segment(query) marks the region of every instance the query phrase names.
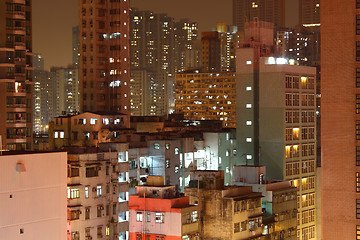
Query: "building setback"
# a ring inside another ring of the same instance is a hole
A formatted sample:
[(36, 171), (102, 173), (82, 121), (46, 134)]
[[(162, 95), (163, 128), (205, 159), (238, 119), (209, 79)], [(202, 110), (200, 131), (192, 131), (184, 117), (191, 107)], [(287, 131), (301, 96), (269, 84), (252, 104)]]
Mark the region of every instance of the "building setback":
[(32, 0), (24, 1), (7, 0), (0, 3), (0, 96), (0, 134), (2, 141), (0, 148), (5, 148), (11, 150), (32, 150), (32, 145), (32, 84), (32, 24), (31, 20), (32, 8)]
[(115, 111), (127, 114), (130, 114), (130, 60), (129, 37), (129, 1), (116, 1), (112, 0), (90, 1), (85, 1), (79, 0), (80, 32), (80, 79), (81, 107), (82, 112), (89, 111)]
[(321, 154), (322, 158), (321, 175), (321, 201), (322, 214), (321, 218), (322, 228), (322, 239), (331, 240), (340, 238), (345, 239), (360, 239), (360, 157), (360, 120), (360, 81), (359, 77), (360, 67), (359, 9), (360, 2), (347, 0), (341, 2), (330, 0), (328, 1), (320, 1), (321, 9), (321, 104)]

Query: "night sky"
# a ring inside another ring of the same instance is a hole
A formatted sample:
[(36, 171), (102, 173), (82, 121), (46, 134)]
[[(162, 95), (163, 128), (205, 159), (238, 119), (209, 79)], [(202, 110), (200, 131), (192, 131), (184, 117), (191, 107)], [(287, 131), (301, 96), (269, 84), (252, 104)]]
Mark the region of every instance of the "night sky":
[[(45, 68), (48, 69), (52, 66), (66, 66), (72, 62), (72, 27), (78, 25), (78, 0), (33, 0), (33, 52), (42, 54), (45, 60)], [(176, 19), (185, 18), (198, 22), (200, 31), (210, 31), (219, 22), (232, 23), (232, 0), (131, 0), (131, 6), (144, 10), (150, 10), (156, 13), (166, 13)], [(287, 0), (287, 9), (291, 14), (287, 14), (287, 25), (291, 26), (297, 23), (298, 17), (296, 9), (298, 0)]]

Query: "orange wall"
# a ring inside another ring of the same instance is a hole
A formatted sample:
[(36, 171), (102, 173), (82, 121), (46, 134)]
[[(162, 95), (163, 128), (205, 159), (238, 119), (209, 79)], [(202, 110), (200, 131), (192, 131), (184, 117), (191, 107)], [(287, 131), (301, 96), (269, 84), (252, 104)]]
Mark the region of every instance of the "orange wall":
[[(142, 237), (142, 239), (147, 239), (146, 236), (150, 236), (150, 240), (155, 240), (156, 238), (156, 236), (163, 236), (165, 240), (181, 240), (181, 236), (168, 236), (152, 234), (143, 234)], [(130, 232), (129, 235), (129, 240), (136, 240), (136, 235), (139, 233), (134, 233)]]
[(184, 197), (173, 199), (168, 199), (146, 198), (140, 198), (136, 195), (131, 195), (129, 201), (129, 210), (143, 210), (155, 212), (174, 212), (181, 213), (181, 208), (171, 208), (180, 206), (184, 207), (189, 205), (189, 197)]

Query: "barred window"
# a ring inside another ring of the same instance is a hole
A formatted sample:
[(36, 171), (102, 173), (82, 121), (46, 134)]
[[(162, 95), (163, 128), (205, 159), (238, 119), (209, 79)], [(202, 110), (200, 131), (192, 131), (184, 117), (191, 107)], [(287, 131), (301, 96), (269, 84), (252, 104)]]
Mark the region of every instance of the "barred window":
[(356, 192), (360, 192), (360, 172), (357, 172), (356, 175)]

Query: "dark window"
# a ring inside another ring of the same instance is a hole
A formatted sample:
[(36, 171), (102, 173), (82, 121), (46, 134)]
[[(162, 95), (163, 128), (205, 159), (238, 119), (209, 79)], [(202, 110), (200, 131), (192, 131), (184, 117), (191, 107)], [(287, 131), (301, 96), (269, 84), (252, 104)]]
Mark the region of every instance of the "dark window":
[[(78, 132), (73, 132), (73, 140), (78, 140)], [(76, 119), (75, 118), (75, 120), (76, 120)]]
[(360, 140), (360, 120), (356, 120), (356, 140)]
[(356, 41), (356, 61), (360, 61), (360, 41)]
[(77, 168), (69, 167), (68, 170), (68, 177), (79, 177), (79, 168)]
[(356, 0), (356, 8), (360, 8), (360, 0)]
[(356, 87), (359, 88), (360, 88), (360, 68), (356, 68)]
[(359, 35), (360, 35), (360, 15), (356, 15), (356, 34)]
[(357, 172), (356, 175), (356, 192), (360, 192), (360, 172)]
[(356, 146), (356, 165), (359, 166), (360, 166), (360, 146)]
[(90, 168), (86, 168), (86, 177), (97, 177), (98, 175), (99, 168), (97, 167), (88, 167)]
[(360, 112), (360, 94), (356, 94), (356, 114), (359, 114)]
[(359, 219), (360, 219), (360, 199), (356, 199), (356, 218)]

